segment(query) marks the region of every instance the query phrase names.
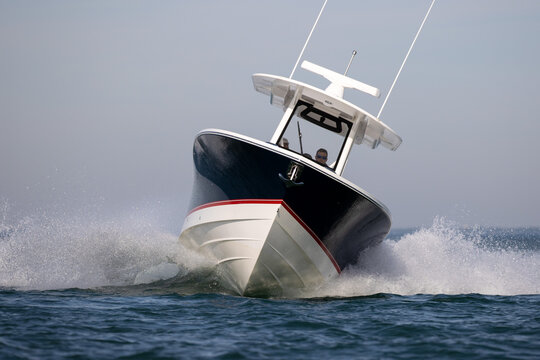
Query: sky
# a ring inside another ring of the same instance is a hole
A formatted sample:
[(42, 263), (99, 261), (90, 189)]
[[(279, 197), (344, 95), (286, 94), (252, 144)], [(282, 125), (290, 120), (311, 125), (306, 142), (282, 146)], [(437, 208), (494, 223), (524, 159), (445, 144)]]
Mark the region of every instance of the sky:
[[(288, 77), (324, 1), (142, 1), (134, 0), (112, 1), (16, 1), (0, 0), (0, 200), (3, 219), (45, 212), (105, 218), (133, 212), (152, 213), (172, 232), (179, 232), (189, 205), (193, 173), (192, 146), (196, 134), (207, 127), (228, 130), (268, 141), (283, 113), (269, 104), (267, 97), (254, 91), (250, 75), (261, 72)], [(394, 228), (428, 226), (439, 216), (466, 226), (540, 226), (540, 144), (537, 139), (540, 132), (540, 1), (531, 0), (438, 0), (434, 7), (380, 118), (404, 139), (398, 151), (355, 146), (343, 175), (381, 201), (391, 210)], [(347, 75), (380, 89), (383, 95), (378, 99), (348, 89), (344, 98), (376, 115), (430, 4), (431, 0), (385, 0), (329, 1), (302, 59), (342, 73), (354, 48), (358, 53)], [(323, 88), (328, 85), (325, 79), (298, 68), (293, 78)]]

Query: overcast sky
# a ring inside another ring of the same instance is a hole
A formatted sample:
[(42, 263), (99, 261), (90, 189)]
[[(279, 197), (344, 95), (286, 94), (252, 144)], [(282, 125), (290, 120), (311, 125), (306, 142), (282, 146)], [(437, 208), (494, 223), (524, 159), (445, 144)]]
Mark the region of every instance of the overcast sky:
[[(110, 216), (135, 209), (156, 213), (171, 231), (179, 231), (189, 204), (193, 172), (191, 143), (200, 130), (211, 127), (234, 131), (268, 141), (281, 116), (281, 110), (269, 105), (268, 98), (252, 90), (251, 74), (259, 72), (289, 76), (323, 1), (104, 1), (0, 1), (0, 199), (10, 217), (55, 209), (90, 216)], [(463, 225), (540, 226), (540, 69), (540, 1), (510, 0), (504, 1), (438, 0), (381, 117), (404, 141), (396, 152), (359, 146), (353, 149), (344, 176), (384, 202), (392, 212), (394, 227), (429, 225), (435, 216), (444, 216)], [(382, 90), (381, 99), (348, 91), (345, 98), (376, 115), (431, 0), (386, 0), (344, 1), (330, 0), (303, 58), (342, 73), (354, 48), (359, 51), (348, 75)], [(293, 78), (324, 88), (328, 82), (299, 68)]]

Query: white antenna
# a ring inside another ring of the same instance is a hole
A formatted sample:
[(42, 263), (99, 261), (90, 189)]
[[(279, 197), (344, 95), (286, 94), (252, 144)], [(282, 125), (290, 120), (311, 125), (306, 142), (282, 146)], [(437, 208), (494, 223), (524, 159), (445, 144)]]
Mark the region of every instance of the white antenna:
[(352, 55), (345, 71), (343, 75), (346, 76), (348, 72), (354, 57), (357, 53), (357, 51), (355, 50), (353, 50)]
[(415, 37), (413, 41), (397, 74), (385, 99), (377, 116), (377, 118), (380, 118), (381, 114), (388, 99), (393, 89), (409, 55), (420, 33), (435, 2), (435, 0), (433, 0), (431, 4)]
[(292, 77), (296, 69), (305, 50), (313, 32), (320, 18), (328, 0), (325, 0), (323, 5), (313, 26), (310, 32), (302, 50), (290, 75), (289, 78), (293, 78)]

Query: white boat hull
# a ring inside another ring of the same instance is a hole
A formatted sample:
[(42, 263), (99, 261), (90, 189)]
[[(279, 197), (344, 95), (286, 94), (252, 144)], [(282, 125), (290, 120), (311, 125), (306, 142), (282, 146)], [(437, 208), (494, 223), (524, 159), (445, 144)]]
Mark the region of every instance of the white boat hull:
[(240, 295), (293, 295), (322, 283), (338, 275), (341, 270), (326, 247), (309, 228), (287, 205), (283, 200), (248, 200), (221, 201), (203, 205), (191, 211), (186, 218), (180, 237), (181, 243), (205, 254), (215, 260), (218, 266), (218, 273), (227, 286)]

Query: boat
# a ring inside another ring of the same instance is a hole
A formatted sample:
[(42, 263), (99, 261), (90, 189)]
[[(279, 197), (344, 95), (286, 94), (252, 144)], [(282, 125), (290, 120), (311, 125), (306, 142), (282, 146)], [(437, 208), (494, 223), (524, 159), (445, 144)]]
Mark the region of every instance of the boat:
[[(374, 149), (380, 145), (396, 151), (402, 140), (393, 130), (368, 112), (343, 99), (344, 88), (348, 87), (378, 96), (379, 90), (304, 60), (302, 67), (331, 79), (332, 83), (324, 90), (290, 78), (265, 74), (253, 74), (254, 90), (269, 96), (271, 104), (284, 109), (284, 114), (270, 141), (266, 142), (224, 130), (211, 129), (200, 132), (194, 141), (193, 154), (195, 176), (191, 204), (180, 235), (181, 243), (216, 260), (221, 276), (231, 289), (240, 295), (288, 295), (317, 286), (339, 275), (345, 267), (356, 262), (360, 252), (382, 241), (390, 230), (391, 218), (389, 210), (371, 195), (341, 176), (354, 144), (362, 144)], [(326, 149), (326, 159), (316, 159), (318, 148)]]
[(367, 192), (342, 176), (354, 144), (374, 149), (380, 146), (395, 151), (402, 142), (402, 138), (377, 117), (343, 98), (345, 89), (354, 89), (378, 98), (381, 92), (376, 88), (336, 72), (305, 60), (301, 65), (303, 69), (324, 77), (331, 82), (327, 88), (321, 89), (288, 77), (259, 73), (252, 76), (254, 90), (268, 96), (271, 104), (284, 110), (283, 116), (269, 142), (224, 130), (208, 129), (197, 134), (193, 146), (194, 180), (190, 209), (185, 219), (179, 239), (183, 245), (204, 254), (215, 261), (221, 285), (242, 296), (296, 296), (335, 279), (347, 266), (355, 264), (361, 252), (382, 242), (391, 228), (391, 215), (387, 207)]

